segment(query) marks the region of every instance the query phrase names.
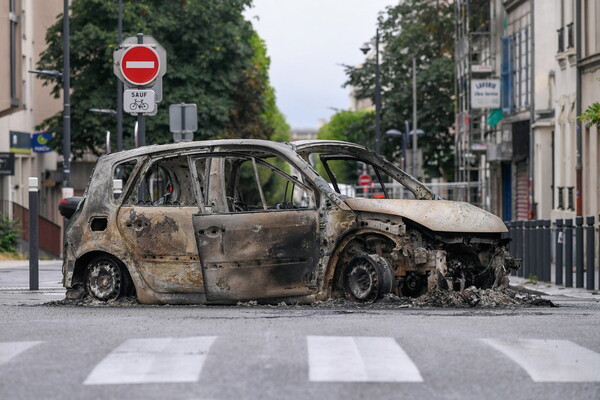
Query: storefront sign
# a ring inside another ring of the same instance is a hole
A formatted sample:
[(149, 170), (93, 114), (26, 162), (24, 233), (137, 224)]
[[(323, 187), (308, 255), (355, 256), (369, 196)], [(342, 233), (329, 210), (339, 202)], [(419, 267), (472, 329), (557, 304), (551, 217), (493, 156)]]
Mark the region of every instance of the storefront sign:
[(32, 137), (31, 147), (35, 153), (44, 153), (49, 152), (52, 150), (48, 145), (49, 141), (52, 139), (52, 135), (48, 133), (44, 132), (42, 133), (33, 134)]
[(0, 176), (10, 176), (14, 175), (14, 167), (15, 153), (10, 153), (2, 152), (0, 155)]
[(491, 109), (500, 108), (500, 80), (496, 79), (471, 79), (471, 109), (480, 109), (489, 108)]

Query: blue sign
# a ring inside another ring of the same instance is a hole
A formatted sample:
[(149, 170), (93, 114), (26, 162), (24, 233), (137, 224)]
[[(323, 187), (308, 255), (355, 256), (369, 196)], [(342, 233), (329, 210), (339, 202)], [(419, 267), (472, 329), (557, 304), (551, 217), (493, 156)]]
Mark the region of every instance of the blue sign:
[(32, 134), (32, 146), (33, 152), (37, 153), (41, 153), (50, 152), (52, 149), (48, 146), (48, 142), (52, 139), (52, 135), (48, 133), (44, 132), (42, 133)]

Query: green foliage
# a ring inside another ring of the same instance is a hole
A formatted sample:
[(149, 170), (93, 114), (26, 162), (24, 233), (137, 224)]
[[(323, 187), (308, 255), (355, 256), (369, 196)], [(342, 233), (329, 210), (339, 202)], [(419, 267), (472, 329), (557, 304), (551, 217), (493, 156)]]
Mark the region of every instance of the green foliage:
[[(595, 102), (588, 107), (579, 117), (580, 121), (584, 122), (588, 126), (593, 126), (600, 127), (600, 102)], [(596, 80), (600, 81), (600, 77)]]
[(0, 252), (13, 252), (17, 251), (18, 239), (20, 236), (20, 231), (17, 221), (11, 220), (4, 216), (0, 216)]
[[(205, 1), (194, 0), (124, 0), (123, 5), (123, 37), (134, 36), (139, 32), (153, 36), (167, 51), (167, 72), (163, 79), (163, 100), (159, 105), (157, 115), (146, 119), (146, 142), (150, 144), (171, 142), (168, 121), (168, 105), (179, 103), (197, 103), (199, 130), (195, 134), (196, 140), (230, 137), (249, 138), (269, 138), (278, 134), (285, 125), (285, 121), (278, 120), (273, 91), (268, 80), (269, 63), (264, 45), (257, 36), (250, 23), (243, 18), (242, 11), (251, 4), (251, 0)], [(116, 95), (117, 79), (113, 73), (113, 52), (118, 42), (117, 33), (118, 2), (114, 0), (73, 0), (71, 4), (70, 28), (71, 36), (71, 81), (72, 149), (76, 158), (88, 150), (98, 154), (103, 146), (103, 132), (108, 129), (116, 133), (116, 119), (110, 116), (88, 112), (90, 108), (116, 108)], [(42, 54), (38, 65), (40, 69), (62, 70), (62, 14), (48, 30), (46, 36), (49, 46)], [(60, 113), (43, 122), (39, 128), (55, 134), (52, 146), (61, 152), (62, 138), (62, 115)], [(124, 148), (132, 147), (135, 117), (124, 114)], [(46, 84), (53, 84), (53, 92), (56, 97), (61, 93), (61, 82), (45, 76)]]
[[(346, 111), (342, 111), (333, 115), (328, 123), (322, 126), (317, 133), (317, 139), (336, 140), (341, 140), (361, 144), (371, 148), (374, 146), (374, 137), (373, 128), (375, 114), (371, 111), (362, 111), (356, 112)], [(357, 176), (356, 168), (352, 168), (351, 163), (332, 161), (330, 164), (332, 171), (335, 175), (339, 183), (351, 184), (356, 182)], [(317, 162), (317, 170), (321, 176), (327, 177), (327, 174), (321, 162)]]
[[(426, 0), (406, 0), (395, 6), (389, 7), (380, 18), (378, 25), (382, 44), (381, 74), (382, 100), (382, 132), (392, 129), (404, 130), (405, 121), (412, 123), (412, 59), (416, 58), (417, 70), (417, 94), (418, 128), (424, 130), (425, 135), (419, 138), (419, 147), (423, 149), (425, 172), (429, 177), (442, 175), (451, 180), (454, 168), (453, 153), (454, 140), (450, 130), (454, 122), (454, 43), (453, 39), (454, 25), (453, 3), (448, 0), (433, 2)], [(369, 57), (361, 67), (346, 66), (348, 78), (346, 84), (356, 88), (358, 98), (374, 98), (375, 60)], [(401, 140), (383, 135), (382, 148), (386, 157), (391, 158), (401, 144)]]

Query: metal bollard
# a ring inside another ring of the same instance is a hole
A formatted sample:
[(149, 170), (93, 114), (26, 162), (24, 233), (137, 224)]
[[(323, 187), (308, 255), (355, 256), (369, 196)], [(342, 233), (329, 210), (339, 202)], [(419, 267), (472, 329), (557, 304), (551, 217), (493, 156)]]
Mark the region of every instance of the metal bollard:
[(556, 219), (556, 245), (555, 268), (555, 285), (563, 285), (563, 246), (564, 242), (563, 221), (562, 219)]
[(28, 177), (29, 191), (29, 282), (30, 290), (39, 290), (39, 260), (38, 249), (39, 245), (38, 224), (38, 177)]
[(543, 265), (543, 271), (544, 281), (551, 282), (551, 264), (552, 260), (551, 256), (552, 248), (551, 225), (551, 220), (544, 220), (543, 223)]
[(586, 218), (587, 228), (586, 239), (587, 243), (586, 248), (587, 263), (586, 284), (586, 289), (591, 290), (595, 289), (595, 275), (594, 271), (595, 265), (595, 225), (594, 227), (595, 220), (594, 216), (589, 216)]
[(564, 248), (565, 262), (565, 287), (573, 287), (573, 219), (566, 219), (565, 222), (564, 238), (565, 244)]
[(523, 234), (524, 239), (523, 254), (523, 275), (525, 279), (528, 279), (530, 274), (530, 256), (529, 258), (531, 245), (530, 226), (530, 221), (523, 221), (523, 227), (524, 225)]
[(583, 235), (583, 217), (578, 216), (576, 219), (575, 237), (576, 243), (575, 242), (576, 248), (576, 288), (584, 288), (584, 265), (583, 252), (584, 248)]
[(543, 267), (543, 236), (544, 238), (543, 231), (543, 222), (544, 221), (540, 220), (535, 221), (536, 229), (536, 261), (535, 259), (536, 267), (536, 275), (539, 281), (544, 281)]
[[(516, 244), (516, 256), (522, 260), (523, 260), (523, 249), (524, 245), (523, 240), (524, 240), (523, 229), (523, 221), (516, 221), (516, 239), (517, 237)], [(524, 272), (523, 265), (517, 272), (518, 276), (522, 277), (524, 276)]]

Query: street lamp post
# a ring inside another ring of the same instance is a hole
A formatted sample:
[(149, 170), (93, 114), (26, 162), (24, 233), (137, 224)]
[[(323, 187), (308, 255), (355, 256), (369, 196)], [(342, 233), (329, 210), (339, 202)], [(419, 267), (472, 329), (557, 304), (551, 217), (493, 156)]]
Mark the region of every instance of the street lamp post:
[[(406, 173), (406, 161), (407, 145), (410, 136), (416, 136), (424, 134), (424, 131), (420, 129), (416, 130), (409, 131), (409, 121), (405, 121), (405, 132), (400, 132), (399, 130), (393, 129), (386, 131), (386, 135), (398, 137), (402, 137), (402, 149), (403, 165), (403, 169)], [(413, 159), (415, 158), (415, 154), (413, 152)]]
[[(377, 154), (381, 154), (381, 130), (380, 125), (381, 103), (381, 88), (380, 75), (379, 52), (379, 29), (377, 29), (375, 39), (375, 92), (374, 96), (375, 104), (375, 150)], [(365, 55), (369, 52), (371, 48), (367, 43), (360, 49)]]
[(70, 88), (70, 58), (69, 43), (70, 39), (69, 26), (69, 5), (68, 0), (64, 0), (63, 15), (63, 101), (63, 155), (64, 159), (63, 164), (63, 197), (71, 196), (70, 173), (71, 136)]
[(33, 73), (37, 75), (50, 76), (56, 77), (62, 80), (63, 90), (63, 182), (63, 198), (72, 196), (72, 191), (70, 179), (70, 168), (71, 138), (70, 85), (70, 63), (69, 40), (69, 9), (68, 0), (64, 0), (63, 15), (63, 71), (61, 72), (54, 70), (29, 70), (28, 72)]

